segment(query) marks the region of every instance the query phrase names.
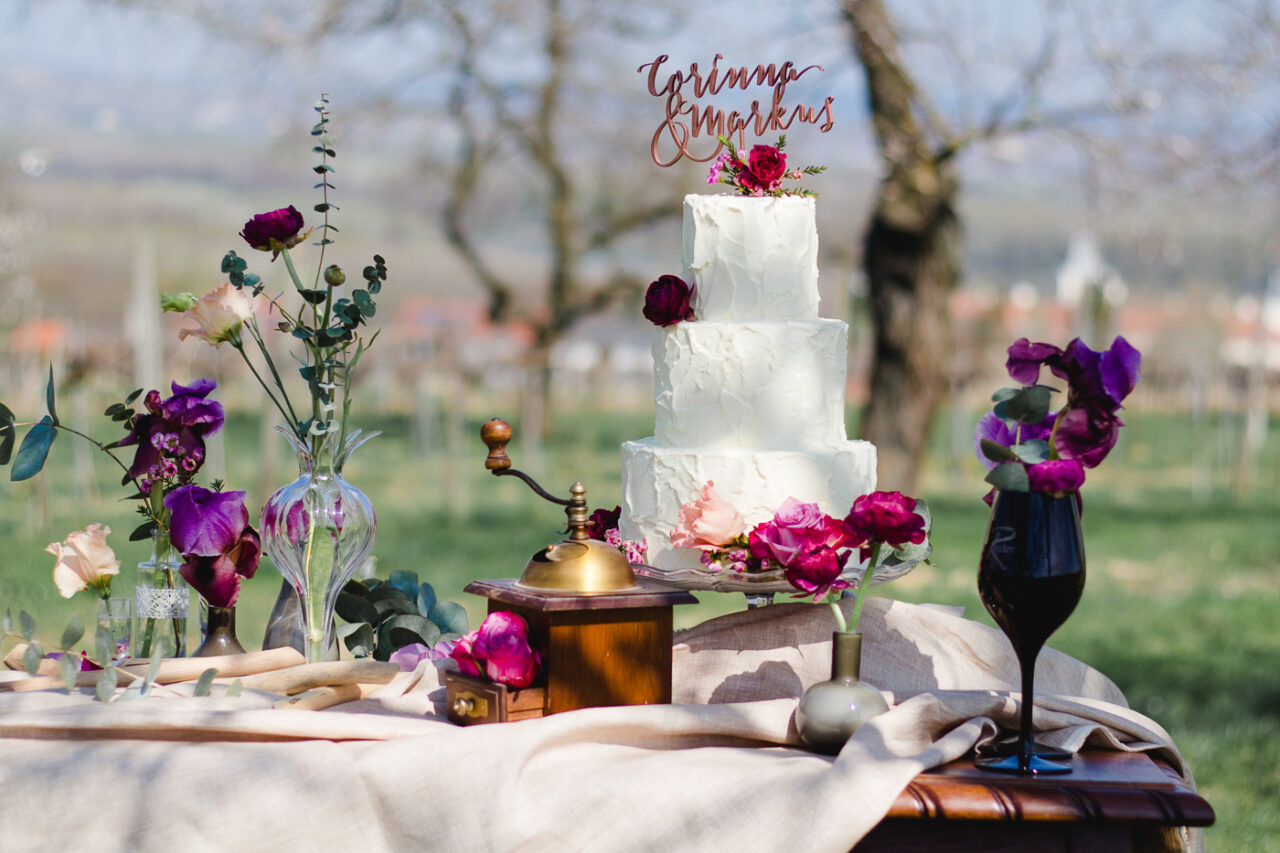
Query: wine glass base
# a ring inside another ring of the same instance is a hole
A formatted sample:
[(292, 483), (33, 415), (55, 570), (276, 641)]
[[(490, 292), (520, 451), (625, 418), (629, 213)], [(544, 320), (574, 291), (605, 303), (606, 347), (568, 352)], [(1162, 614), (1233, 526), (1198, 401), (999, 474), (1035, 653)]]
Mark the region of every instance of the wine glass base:
[(1015, 754), (1003, 757), (982, 758), (975, 760), (975, 766), (982, 770), (1028, 776), (1071, 773), (1071, 765), (1047, 760), (1036, 755)]
[[(1019, 741), (1017, 735), (991, 741), (977, 748), (975, 756), (979, 759), (1003, 758), (1018, 754)], [(1070, 761), (1073, 753), (1032, 740), (1030, 754), (1052, 761)]]

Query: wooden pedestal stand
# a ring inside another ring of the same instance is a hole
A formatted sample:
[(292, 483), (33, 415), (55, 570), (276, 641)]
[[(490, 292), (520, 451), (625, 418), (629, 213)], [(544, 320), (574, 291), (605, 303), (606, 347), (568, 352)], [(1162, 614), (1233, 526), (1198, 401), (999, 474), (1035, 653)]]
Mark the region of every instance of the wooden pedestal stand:
[[(588, 707), (670, 703), (673, 624), (673, 604), (697, 603), (691, 594), (641, 580), (634, 590), (582, 595), (521, 587), (514, 579), (474, 581), (465, 590), (489, 599), (489, 612), (504, 610), (519, 614), (528, 622), (531, 645), (545, 652), (539, 686), (517, 691), (452, 672), (446, 673), (447, 707), (450, 721), (465, 725), (546, 715)], [(538, 690), (541, 694), (540, 713), (537, 709)]]

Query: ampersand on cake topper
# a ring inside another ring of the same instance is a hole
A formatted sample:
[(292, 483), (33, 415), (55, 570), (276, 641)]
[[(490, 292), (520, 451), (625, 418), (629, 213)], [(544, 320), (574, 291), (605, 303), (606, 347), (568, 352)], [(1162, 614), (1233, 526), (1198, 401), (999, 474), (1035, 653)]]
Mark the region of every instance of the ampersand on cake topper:
[[(668, 167), (686, 157), (696, 162), (709, 162), (731, 145), (727, 140), (736, 135), (739, 149), (745, 147), (745, 135), (749, 131), (755, 136), (786, 130), (796, 121), (817, 125), (820, 132), (828, 132), (834, 124), (832, 109), (834, 97), (826, 97), (821, 107), (799, 104), (789, 110), (782, 102), (788, 86), (810, 71), (824, 69), (816, 64), (799, 69), (791, 61), (775, 64), (719, 68), (720, 54), (716, 54), (709, 69), (702, 71), (696, 62), (663, 78), (661, 68), (670, 57), (664, 54), (638, 68), (638, 74), (648, 70), (647, 87), (651, 95), (666, 99), (666, 115), (654, 132), (651, 142), (651, 155), (657, 166)], [(734, 110), (727, 113), (722, 109), (686, 98), (683, 89), (690, 86), (694, 98), (701, 99), (709, 95), (719, 95), (724, 88), (745, 90), (752, 86), (769, 86), (772, 90), (772, 101), (762, 106), (760, 100), (753, 100), (745, 112)], [(690, 150), (691, 141), (700, 136), (718, 141), (703, 157)], [(659, 150), (664, 137), (668, 137), (677, 150), (665, 160)]]

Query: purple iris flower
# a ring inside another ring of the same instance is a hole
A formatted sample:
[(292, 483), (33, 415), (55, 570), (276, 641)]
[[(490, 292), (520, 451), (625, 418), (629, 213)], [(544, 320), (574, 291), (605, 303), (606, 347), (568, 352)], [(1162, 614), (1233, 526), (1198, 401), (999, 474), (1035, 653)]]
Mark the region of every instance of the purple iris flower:
[(1097, 467), (1117, 442), (1119, 429), (1124, 423), (1105, 404), (1097, 405), (1091, 400), (1084, 405), (1066, 410), (1061, 416), (1054, 438), (1054, 448), (1061, 459), (1074, 459), (1087, 468)]
[(249, 517), (244, 503), (245, 491), (215, 492), (196, 485), (184, 485), (166, 495), (164, 505), (170, 512), (170, 536), (175, 548), (185, 557), (180, 574), (211, 606), (232, 607), (238, 598), (242, 581), (254, 577), (261, 557), (261, 542), (257, 531), (248, 523)]
[[(223, 408), (218, 402), (205, 399), (217, 386), (213, 379), (198, 379), (188, 387), (172, 382), (173, 396), (162, 401), (158, 391), (149, 391), (142, 402), (147, 413), (135, 416), (131, 433), (120, 442), (121, 446), (138, 445), (129, 471), (130, 477), (154, 479), (164, 470), (163, 459), (173, 459), (172, 466), (191, 459), (195, 465), (181, 464), (182, 480), (188, 481), (205, 458), (204, 438), (218, 431), (224, 423)], [(173, 475), (178, 474), (178, 469), (170, 468)]]
[(1038, 382), (1040, 367), (1061, 357), (1063, 351), (1056, 346), (1046, 343), (1032, 343), (1025, 337), (1018, 340), (1008, 348), (1008, 356), (1006, 367), (1011, 378), (1023, 385), (1033, 385)]

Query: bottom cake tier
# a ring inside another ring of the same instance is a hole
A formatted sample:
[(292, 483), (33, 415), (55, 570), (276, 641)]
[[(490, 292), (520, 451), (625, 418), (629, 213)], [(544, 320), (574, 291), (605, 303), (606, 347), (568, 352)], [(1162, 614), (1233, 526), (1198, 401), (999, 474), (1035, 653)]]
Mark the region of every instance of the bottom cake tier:
[(623, 538), (648, 541), (647, 563), (662, 569), (698, 567), (699, 551), (673, 548), (668, 537), (677, 524), (681, 505), (697, 499), (705, 482), (712, 481), (718, 494), (735, 506), (750, 526), (768, 520), (787, 497), (818, 504), (824, 512), (841, 518), (848, 513), (855, 498), (876, 489), (876, 449), (866, 441), (849, 441), (829, 451), (763, 451), (661, 447), (651, 437), (622, 444), (622, 509), (620, 527)]

